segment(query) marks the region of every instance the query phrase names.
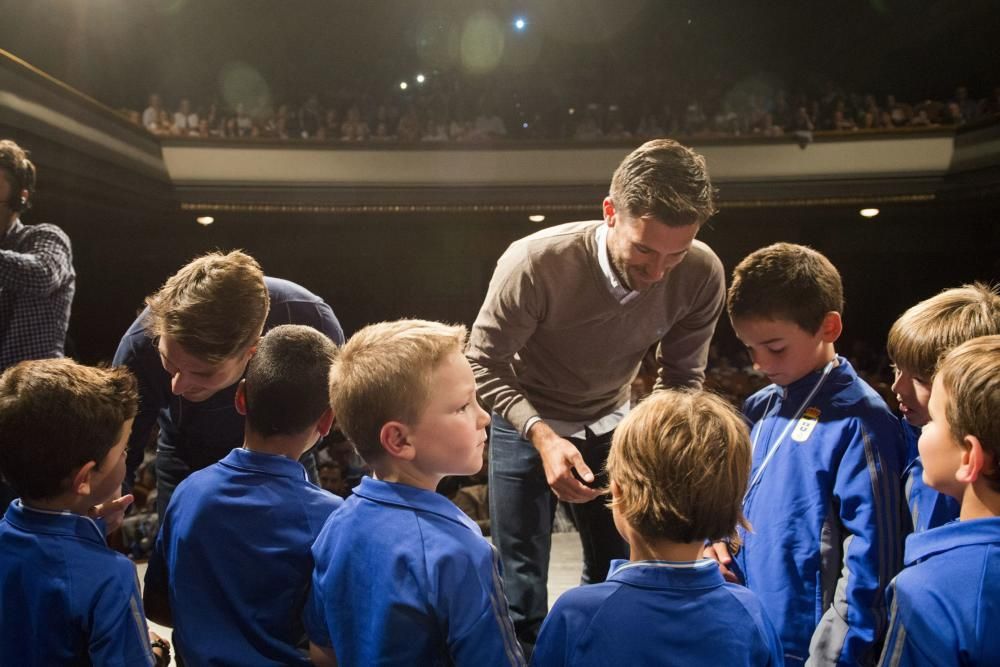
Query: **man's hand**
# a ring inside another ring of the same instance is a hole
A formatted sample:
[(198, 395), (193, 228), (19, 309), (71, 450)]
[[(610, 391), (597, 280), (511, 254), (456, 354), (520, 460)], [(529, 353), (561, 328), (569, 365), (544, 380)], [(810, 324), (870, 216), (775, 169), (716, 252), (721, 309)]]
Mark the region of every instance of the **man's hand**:
[(724, 542), (719, 541), (710, 544), (706, 546), (703, 553), (703, 557), (712, 559), (718, 562), (720, 571), (726, 581), (733, 583), (741, 583), (739, 579), (736, 575), (730, 568), (732, 564), (732, 557), (729, 550), (729, 546)]
[(151, 644), (151, 651), (155, 658), (157, 667), (168, 665), (170, 663), (171, 651), (171, 646), (169, 642), (158, 635), (151, 630), (147, 630)]
[(559, 436), (544, 422), (540, 421), (532, 425), (528, 434), (529, 438), (541, 457), (547, 482), (558, 499), (573, 503), (583, 503), (594, 499), (601, 495), (601, 490), (589, 487), (574, 476), (573, 471), (585, 482), (590, 483), (594, 482), (594, 474), (585, 463), (579, 450), (569, 441)]
[(109, 534), (120, 528), (124, 521), (125, 512), (130, 505), (134, 502), (134, 496), (131, 494), (127, 494), (118, 498), (92, 507), (88, 512), (88, 516), (95, 519), (100, 518), (104, 518), (106, 529), (106, 534)]

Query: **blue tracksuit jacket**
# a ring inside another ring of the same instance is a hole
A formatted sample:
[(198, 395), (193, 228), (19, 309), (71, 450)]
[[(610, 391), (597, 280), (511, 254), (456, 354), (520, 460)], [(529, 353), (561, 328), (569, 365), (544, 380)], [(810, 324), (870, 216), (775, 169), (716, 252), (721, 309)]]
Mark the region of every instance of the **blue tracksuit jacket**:
[[(746, 400), (743, 411), (752, 423), (753, 467), (743, 509), (754, 530), (740, 532), (743, 544), (734, 561), (746, 585), (757, 594), (780, 635), (788, 665), (802, 664), (809, 656), (811, 664), (834, 665), (873, 664), (888, 622), (883, 592), (900, 567), (902, 558), (900, 475), (905, 456), (900, 425), (878, 394), (859, 378), (847, 360), (841, 357), (827, 376), (817, 371), (785, 387), (770, 385)], [(773, 449), (773, 456), (765, 466), (764, 461)]]
[(906, 567), (893, 581), (888, 592), (891, 603), (891, 624), (880, 665), (887, 667), (953, 665), (976, 666), (1000, 666), (1000, 524), (1000, 517), (952, 522), (947, 525), (909, 536), (906, 542)]

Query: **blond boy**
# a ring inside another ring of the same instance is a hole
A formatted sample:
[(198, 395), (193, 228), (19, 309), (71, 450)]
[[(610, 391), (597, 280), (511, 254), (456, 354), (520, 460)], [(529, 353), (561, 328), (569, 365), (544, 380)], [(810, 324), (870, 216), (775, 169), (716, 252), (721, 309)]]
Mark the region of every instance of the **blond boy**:
[(472, 369), (462, 353), (466, 337), (466, 328), (419, 320), (375, 324), (358, 331), (343, 347), (330, 373), (330, 398), (337, 422), (375, 473), (375, 478), (364, 478), (344, 506), (329, 518), (312, 549), (316, 567), (306, 621), (315, 661), (321, 664), (358, 665), (523, 665), (523, 658), (514, 633), (502, 587), (496, 551), (483, 537), (477, 525), (435, 489), (446, 475), (472, 475), (481, 469), (489, 415), (478, 406)]
[(616, 431), (608, 461), (612, 511), (616, 527), (630, 546), (630, 560), (614, 561), (606, 582), (574, 589), (561, 596), (545, 620), (531, 662), (538, 667), (615, 665), (783, 665), (781, 643), (756, 596), (745, 588), (725, 582), (714, 560), (700, 558), (705, 542), (731, 536), (738, 525), (747, 525), (740, 507), (750, 468), (750, 444), (745, 422), (722, 398), (706, 392), (665, 391), (654, 394), (626, 417)]
[(959, 521), (908, 536), (906, 544), (905, 568), (893, 581), (888, 592), (892, 602), (891, 626), (880, 664), (885, 666), (939, 664), (1000, 665), (1000, 605), (1000, 484), (1000, 362), (1000, 335), (975, 338), (953, 349), (943, 361), (934, 379), (928, 407), (929, 417), (918, 442), (923, 468), (923, 481), (931, 488), (955, 498), (960, 504)]
[(959, 506), (956, 500), (927, 486), (922, 479), (923, 468), (917, 447), (920, 430), (929, 420), (928, 408), (935, 367), (940, 357), (962, 342), (979, 336), (1000, 334), (1000, 297), (994, 289), (981, 282), (946, 290), (911, 307), (897, 319), (890, 330), (887, 343), (887, 352), (893, 363), (895, 376), (892, 388), (896, 395), (903, 422), (907, 448), (907, 466), (903, 474), (903, 487), (914, 533), (942, 525), (958, 517)]

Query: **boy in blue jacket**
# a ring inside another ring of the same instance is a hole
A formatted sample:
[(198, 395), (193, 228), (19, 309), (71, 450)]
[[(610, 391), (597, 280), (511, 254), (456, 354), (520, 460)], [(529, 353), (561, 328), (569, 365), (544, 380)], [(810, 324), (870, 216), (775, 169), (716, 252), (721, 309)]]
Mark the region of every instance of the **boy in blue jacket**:
[(316, 664), (338, 664), (342, 667), (377, 665), (450, 665), (479, 667), (524, 664), (502, 586), (497, 552), (483, 537), (478, 525), (435, 489), (446, 475), (473, 475), (481, 469), (489, 415), (478, 406), (473, 371), (463, 353), (466, 328), (415, 319), (371, 325), (355, 333), (342, 349), (330, 373), (330, 400), (339, 425), (375, 473), (375, 478), (363, 478), (343, 507), (331, 516), (314, 544), (315, 574), (306, 620)]
[(960, 501), (960, 520), (907, 537), (905, 568), (894, 580), (888, 592), (892, 609), (890, 629), (881, 662), (883, 666), (952, 665), (986, 666), (1000, 664), (1000, 528), (1000, 410), (1000, 335), (975, 338), (953, 349), (943, 361), (934, 379), (929, 405), (929, 419), (918, 441), (923, 468), (923, 480), (928, 486)]
[(900, 424), (877, 393), (859, 378), (849, 362), (836, 354), (834, 346), (842, 331), (843, 290), (839, 273), (824, 255), (804, 246), (780, 243), (753, 252), (736, 267), (727, 298), (729, 316), (737, 336), (748, 349), (755, 368), (774, 383), (747, 399), (743, 411), (752, 424), (752, 469), (742, 508), (754, 531), (739, 529), (740, 549), (734, 543), (735, 561), (720, 543), (713, 548), (723, 565), (735, 565), (735, 575), (757, 594), (780, 633), (787, 664), (843, 665), (870, 664), (876, 661), (888, 621), (883, 592), (901, 564), (901, 516), (899, 481), (905, 455)]
[(109, 503), (118, 495), (125, 472), (128, 435), (137, 406), (136, 380), (128, 370), (85, 367), (65, 358), (22, 362), (0, 375), (0, 471), (21, 498), (12, 501), (0, 526), (0, 665), (49, 667), (86, 665), (133, 666), (166, 665), (169, 661), (168, 645), (147, 630), (134, 564), (107, 546), (103, 524), (93, 519), (92, 506)]
[(740, 507), (750, 468), (750, 445), (747, 428), (739, 414), (721, 398), (708, 392), (662, 391), (645, 400), (623, 420), (615, 433), (607, 464), (612, 500), (610, 505), (616, 527), (630, 546), (630, 561), (614, 560), (606, 582), (572, 589), (560, 597), (544, 621), (532, 658), (533, 667), (593, 667), (609, 665), (652, 666), (686, 665), (777, 666), (784, 664), (780, 640), (756, 596), (745, 588), (725, 581), (714, 560), (700, 558), (706, 541), (730, 537), (738, 524), (745, 524)]
[(948, 289), (913, 306), (900, 316), (890, 329), (887, 342), (887, 352), (894, 365), (895, 378), (892, 387), (899, 404), (907, 447), (906, 467), (903, 473), (903, 491), (910, 517), (912, 532), (920, 532), (942, 525), (957, 518), (959, 511), (958, 501), (927, 486), (922, 479), (923, 467), (916, 448), (920, 430), (929, 420), (928, 407), (935, 368), (941, 356), (962, 342), (980, 336), (1000, 334), (1000, 295), (986, 284), (977, 283)]
[(204, 665), (310, 665), (302, 614), (311, 582), (313, 566), (311, 546), (327, 518), (344, 501), (311, 483), (299, 458), (329, 432), (334, 418), (328, 402), (327, 376), (337, 348), (323, 333), (304, 325), (281, 325), (270, 330), (260, 341), (236, 390), (235, 409), (246, 418), (245, 444), (216, 463), (194, 473), (180, 483), (167, 508), (146, 574), (144, 601), (153, 621), (174, 627), (173, 640), (178, 653), (189, 667)]

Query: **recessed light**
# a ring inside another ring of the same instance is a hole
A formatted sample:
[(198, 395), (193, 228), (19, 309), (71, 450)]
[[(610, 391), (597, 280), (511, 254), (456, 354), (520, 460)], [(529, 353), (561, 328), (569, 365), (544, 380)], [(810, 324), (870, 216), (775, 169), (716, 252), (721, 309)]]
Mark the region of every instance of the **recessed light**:
[(534, 214), (529, 216), (529, 220), (532, 222), (539, 223), (544, 222), (546, 218), (545, 215), (538, 214)]
[(880, 213), (879, 209), (875, 208), (864, 208), (859, 211), (861, 216), (867, 218), (872, 218), (876, 216)]
[(214, 221), (214, 217), (208, 216), (200, 216), (196, 218), (196, 222), (201, 225), (206, 226), (212, 224)]

